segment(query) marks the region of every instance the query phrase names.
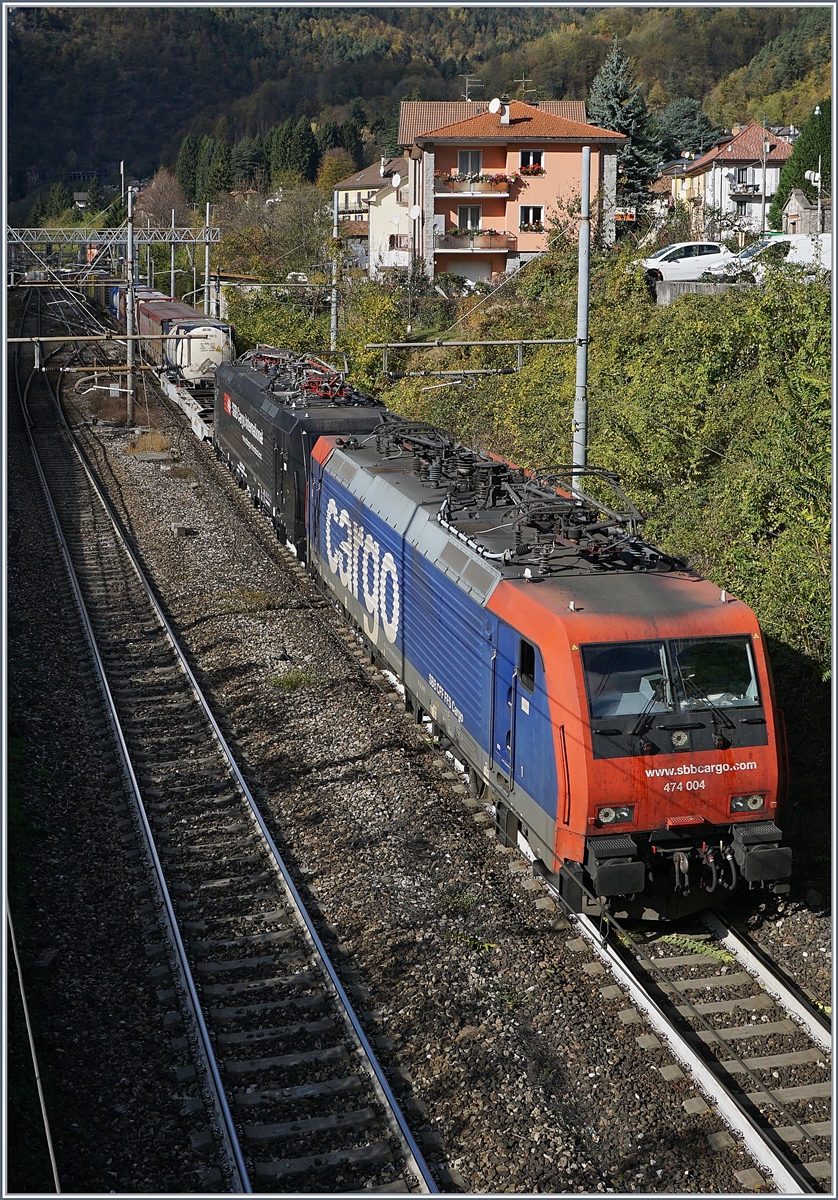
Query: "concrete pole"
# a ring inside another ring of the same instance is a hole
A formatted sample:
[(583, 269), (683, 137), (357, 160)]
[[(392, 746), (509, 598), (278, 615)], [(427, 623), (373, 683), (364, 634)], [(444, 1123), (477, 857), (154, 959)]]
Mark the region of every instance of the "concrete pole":
[(170, 295), (175, 299), (175, 245), (174, 241), (175, 219), (175, 211), (173, 208), (172, 213), (172, 226), (173, 238), (171, 246), (170, 263)]
[(210, 203), (207, 201), (206, 208), (205, 252), (205, 272), (204, 295), (204, 304), (203, 311), (208, 316), (210, 312), (210, 242), (209, 238), (210, 214)]
[(582, 151), (581, 215), (579, 231), (578, 266), (576, 380), (573, 425), (573, 466), (583, 468), (587, 466), (587, 437), (588, 415), (587, 386), (590, 247), (590, 146), (583, 146)]
[(135, 345), (133, 338), (135, 330), (134, 254), (133, 199), (134, 190), (130, 185), (127, 191), (128, 207), (127, 232), (127, 262), (126, 331), (128, 336), (127, 345), (127, 378), (126, 382), (127, 396), (127, 425), (132, 426), (135, 421), (135, 382), (134, 367)]
[(817, 188), (817, 232), (819, 236), (823, 232), (822, 225), (822, 156), (819, 155), (818, 165)]
[[(335, 351), (337, 347), (338, 313), (338, 268), (337, 245), (333, 244), (331, 304), (330, 331), (330, 350)], [(333, 243), (337, 242), (339, 234), (338, 219), (338, 201), (339, 195), (338, 190), (333, 190)]]

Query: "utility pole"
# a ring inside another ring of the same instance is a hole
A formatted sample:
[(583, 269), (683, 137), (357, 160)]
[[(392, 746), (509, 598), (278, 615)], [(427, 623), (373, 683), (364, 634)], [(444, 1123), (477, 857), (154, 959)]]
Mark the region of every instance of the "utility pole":
[(171, 247), (170, 262), (170, 295), (175, 299), (175, 245), (174, 241), (175, 219), (175, 211), (173, 208), (172, 213), (172, 224), (173, 238)]
[(766, 115), (762, 114), (763, 120), (762, 131), (763, 135), (762, 148), (763, 152), (762, 157), (762, 190), (761, 211), (760, 236), (765, 232), (765, 221), (766, 201), (767, 183), (766, 179), (767, 173), (767, 158), (770, 151), (770, 145), (767, 138), (767, 132), (765, 128)]
[(204, 313), (209, 316), (210, 310), (210, 235), (209, 231), (210, 221), (210, 203), (207, 201), (206, 209), (205, 250), (205, 273), (204, 296)]
[(585, 468), (587, 464), (587, 437), (588, 417), (587, 384), (589, 299), (590, 229), (590, 168), (591, 146), (582, 146), (581, 212), (579, 231), (578, 266), (577, 333), (576, 379), (573, 424), (573, 442), (572, 463), (574, 467)]
[(332, 233), (333, 241), (331, 306), (330, 327), (330, 350), (335, 351), (337, 347), (338, 313), (338, 267), (337, 242), (339, 234), (338, 221), (338, 207), (339, 195), (338, 190), (333, 190), (333, 229)]
[(135, 344), (133, 338), (135, 330), (134, 254), (133, 201), (134, 190), (129, 184), (127, 195), (128, 203), (126, 263), (127, 267), (126, 321), (127, 343), (127, 377), (126, 381), (127, 397), (127, 410), (126, 419), (128, 426), (133, 426), (135, 419), (135, 385), (134, 366)]

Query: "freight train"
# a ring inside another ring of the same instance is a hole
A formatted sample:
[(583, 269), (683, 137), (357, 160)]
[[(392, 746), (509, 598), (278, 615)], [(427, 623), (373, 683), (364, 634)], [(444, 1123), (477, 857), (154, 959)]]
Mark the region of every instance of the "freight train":
[[(135, 288), (135, 331), (148, 337), (138, 343), (145, 360), (155, 364), (166, 379), (193, 392), (211, 391), (214, 384), (214, 372), (220, 362), (235, 358), (234, 330), (228, 323), (208, 316), (150, 287), (138, 284)], [(86, 296), (124, 331), (126, 325), (127, 282), (116, 282), (92, 276), (85, 285)], [(176, 340), (162, 340), (162, 336), (170, 336)]]
[(406, 704), (417, 721), (428, 718), (468, 771), (471, 792), (494, 806), (498, 836), (505, 845), (518, 845), (575, 911), (597, 912), (601, 905), (630, 918), (671, 919), (717, 903), (739, 885), (788, 892), (792, 856), (775, 821), (783, 782), (783, 734), (762, 633), (751, 609), (641, 538), (642, 517), (608, 471), (570, 467), (531, 472), (463, 446), (438, 428), (401, 419), (348, 385), (343, 374), (312, 357), (261, 345), (236, 362), (222, 362), (216, 371), (215, 452), (359, 630), (373, 660), (392, 671), (403, 684)]

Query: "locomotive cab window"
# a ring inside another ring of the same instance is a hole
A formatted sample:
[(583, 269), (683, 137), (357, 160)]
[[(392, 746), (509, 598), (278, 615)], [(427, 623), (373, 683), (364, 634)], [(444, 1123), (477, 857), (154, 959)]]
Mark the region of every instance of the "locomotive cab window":
[(595, 719), (611, 716), (632, 716), (647, 713), (671, 712), (673, 708), (671, 687), (663, 641), (642, 643), (617, 643), (581, 647), (591, 717)]
[(753, 707), (761, 704), (750, 638), (744, 637), (680, 640), (671, 642), (670, 647), (681, 699), (681, 708), (686, 711), (698, 711), (715, 707)]
[(535, 687), (536, 653), (534, 646), (522, 638), (519, 643), (519, 661), (518, 665), (520, 682), (527, 691), (534, 692)]

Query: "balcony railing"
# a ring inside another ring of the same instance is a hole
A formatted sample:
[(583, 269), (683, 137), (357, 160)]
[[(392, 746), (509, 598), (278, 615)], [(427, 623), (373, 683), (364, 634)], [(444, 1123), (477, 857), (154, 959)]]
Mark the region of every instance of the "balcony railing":
[(506, 232), (482, 232), (477, 230), (466, 233), (447, 233), (435, 235), (435, 250), (492, 250), (502, 252), (514, 249), (517, 240), (514, 235)]
[(737, 197), (757, 196), (762, 194), (762, 183), (731, 183), (729, 190), (730, 196)]

